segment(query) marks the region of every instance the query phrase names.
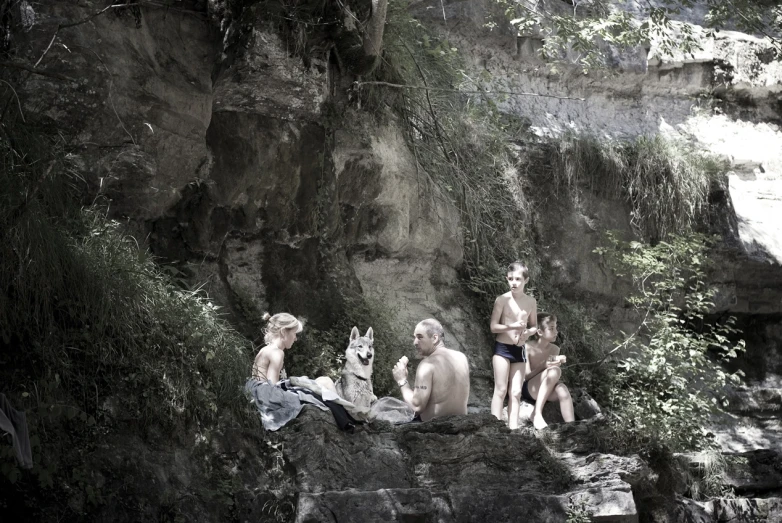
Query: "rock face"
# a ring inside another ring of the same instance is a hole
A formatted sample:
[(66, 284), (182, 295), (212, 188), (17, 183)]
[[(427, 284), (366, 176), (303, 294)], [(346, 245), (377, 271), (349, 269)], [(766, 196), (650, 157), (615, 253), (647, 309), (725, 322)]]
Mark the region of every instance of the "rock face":
[[(185, 0), (169, 11), (146, 5), (90, 17), (104, 6), (95, 2), (23, 2), (26, 28), (14, 35), (14, 58), (40, 67), (74, 81), (39, 75), (17, 78), (23, 113), (41, 115), (72, 134), (78, 146), (71, 157), (96, 194), (110, 202), (111, 215), (124, 222), (166, 263), (177, 264), (191, 281), (201, 282), (243, 331), (256, 335), (260, 312), (287, 310), (327, 326), (344, 312), (337, 297), (346, 293), (383, 302), (403, 332), (427, 316), (443, 321), (449, 346), (465, 351), (472, 367), (471, 411), (487, 410), (493, 383), (489, 334), (456, 282), (463, 255), (457, 209), (424, 180), (392, 117), (380, 124), (345, 103), (340, 74), (325, 52), (312, 54), (306, 65), (294, 54), (275, 23), (251, 15), (217, 29), (209, 18), (223, 2)], [(719, 255), (719, 310), (737, 314), (764, 334), (753, 337), (748, 351), (772, 353), (761, 369), (748, 363), (754, 382), (735, 393), (736, 409), (728, 421), (715, 420), (715, 434), (743, 465), (732, 470), (726, 486), (759, 498), (698, 503), (683, 497), (663, 516), (669, 521), (780, 520), (779, 488), (771, 471), (779, 471), (779, 455), (769, 453), (779, 443), (779, 316), (782, 312), (782, 250), (779, 211), (782, 146), (779, 63), (767, 60), (764, 42), (727, 32), (711, 39), (695, 59), (650, 60), (646, 51), (616, 58), (622, 71), (615, 77), (548, 74), (532, 53), (540, 42), (484, 27), (486, 17), (496, 16), (495, 1), (414, 2), (420, 17), (446, 26), (475, 78), (494, 77), (476, 87), (555, 94), (570, 98), (512, 96), (498, 102), (502, 111), (527, 118), (540, 137), (552, 136), (571, 128), (623, 139), (660, 133), (689, 137), (702, 148), (727, 157), (733, 166), (726, 185), (712, 193), (714, 208), (727, 214), (717, 228), (725, 240)], [(641, 459), (591, 453), (590, 424), (602, 422), (587, 399), (578, 406), (579, 423), (554, 428), (538, 437), (524, 430), (512, 433), (486, 414), (401, 427), (377, 424), (348, 435), (337, 431), (325, 414), (309, 411), (278, 436), (282, 447), (267, 448), (263, 460), (243, 441), (212, 442), (226, 458), (220, 479), (248, 484), (235, 501), (242, 518), (264, 517), (285, 504), (273, 492), (294, 483), (297, 521), (510, 521), (522, 514), (529, 521), (564, 521), (569, 515), (590, 514), (597, 521), (638, 521), (637, 497), (653, 489), (655, 480)], [(603, 229), (631, 230), (628, 210), (620, 203), (589, 193), (577, 202), (540, 191), (534, 227), (538, 249), (559, 288), (599, 297), (601, 313), (610, 317), (622, 298), (622, 288), (592, 253)], [(196, 450), (148, 453), (161, 467), (135, 470), (131, 459), (100, 457), (100, 466), (125, 471), (140, 482), (155, 476), (163, 496), (176, 497), (177, 490), (208, 488), (210, 471), (193, 472), (181, 461), (198, 457)], [(223, 503), (195, 505), (221, 521), (229, 511)], [(137, 513), (150, 520), (164, 512), (165, 502), (162, 510), (140, 505)], [(79, 20), (85, 22), (59, 30), (55, 45), (45, 51), (59, 25)], [(145, 445), (118, 439), (115, 444), (138, 450)], [(184, 515), (197, 519), (203, 515), (191, 507)], [(744, 434), (738, 421), (754, 422)], [(244, 458), (251, 466), (236, 473)]]
[[(312, 56), (306, 67), (275, 28), (249, 6), (243, 16), (253, 24), (231, 26), (224, 43), (208, 21), (204, 3), (194, 0), (165, 15), (154, 8), (110, 11), (58, 34), (57, 42), (40, 63), (48, 71), (80, 79), (68, 82), (34, 75), (24, 83), (25, 111), (42, 114), (77, 134), (82, 147), (74, 157), (90, 184), (111, 203), (112, 216), (128, 221), (159, 257), (180, 267), (191, 280), (201, 282), (217, 301), (229, 306), (235, 321), (253, 335), (262, 310), (290, 310), (324, 326), (342, 311), (332, 298), (342, 293), (377, 295), (402, 313), (396, 321), (410, 330), (419, 319), (435, 316), (467, 338), (451, 336), (455, 343), (488, 346), (484, 335), (469, 335), (481, 331), (465, 314), (446, 304), (464, 296), (450, 288), (462, 259), (457, 213), (448, 199), (437, 197), (417, 173), (415, 163), (393, 121), (378, 127), (360, 112), (340, 117), (342, 128), (333, 128), (326, 103), (336, 76), (324, 56)], [(36, 62), (60, 22), (90, 18), (94, 6), (69, 4), (37, 8), (35, 26), (15, 39), (16, 58)], [(393, 268), (408, 281), (385, 294)]]
[[(292, 310), (319, 325), (330, 325), (343, 311), (335, 295), (359, 295), (385, 303), (402, 333), (427, 316), (443, 321), (449, 344), (469, 354), (476, 376), (472, 404), (486, 403), (491, 390), (490, 338), (455, 281), (463, 259), (458, 214), (450, 201), (424, 180), (393, 119), (379, 125), (360, 112), (348, 109), (335, 129), (333, 111), (343, 111), (338, 72), (324, 54), (312, 53), (306, 64), (290, 54), (289, 42), (250, 5), (241, 22), (225, 19), (224, 34), (215, 32), (206, 15), (220, 12), (219, 5), (193, 1), (162, 17), (155, 9), (116, 10), (62, 31), (40, 64), (49, 71), (81, 79), (70, 83), (35, 74), (24, 83), (25, 111), (38, 112), (78, 134), (82, 148), (74, 158), (97, 191), (110, 200), (113, 215), (130, 223), (155, 254), (178, 267), (229, 309), (237, 325), (255, 335), (262, 310)], [(632, 58), (644, 67), (624, 67), (616, 77), (552, 76), (527, 56), (518, 38), (500, 27), (489, 32), (484, 21), (498, 15), (492, 2), (449, 2), (443, 23), (459, 22), (449, 33), (472, 69), (492, 72), (492, 88), (571, 96), (567, 99), (515, 96), (499, 102), (502, 109), (528, 119), (541, 135), (551, 135), (566, 127), (626, 138), (663, 131), (688, 136), (707, 149), (729, 157), (735, 169), (718, 199), (720, 211), (729, 216), (715, 279), (721, 290), (717, 305), (724, 311), (753, 315), (782, 314), (782, 271), (779, 264), (776, 181), (782, 164), (782, 135), (771, 110), (779, 87), (779, 64), (763, 60), (763, 42), (728, 33), (709, 41), (698, 60), (649, 63), (647, 55)], [(555, 284), (566, 291), (611, 298), (604, 315), (621, 302), (622, 290), (592, 252), (605, 228), (630, 231), (629, 212), (620, 202), (587, 193), (576, 202), (539, 192), (535, 228), (539, 251)], [(35, 62), (42, 54), (59, 22), (89, 18), (90, 5), (65, 5), (35, 7), (35, 24), (14, 41), (17, 58)], [(726, 101), (722, 110), (693, 110), (691, 97), (716, 88), (717, 81)], [(443, 24), (438, 3), (421, 2), (414, 11), (433, 24)], [(729, 113), (729, 98), (740, 91), (753, 101), (740, 116)], [(732, 77), (718, 80), (714, 67), (728, 63)], [(683, 72), (684, 68), (711, 66), (701, 76)], [(188, 46), (177, 45), (178, 38), (187, 38)], [(89, 118), (74, 107), (89, 108)]]
[[(535, 55), (534, 37), (519, 37), (503, 23), (506, 16), (494, 1), (450, 1), (444, 11), (435, 0), (417, 3), (416, 14), (444, 31), (466, 59), (469, 77), (476, 79), (475, 87), (494, 91), (556, 95), (552, 97), (501, 95), (495, 100), (503, 111), (528, 119), (534, 131), (545, 138), (573, 130), (601, 137), (633, 138), (660, 134), (691, 140), (697, 148), (724, 157), (732, 163), (725, 189), (716, 188), (711, 198), (722, 221), (727, 217), (730, 224), (714, 223), (714, 232), (723, 236), (726, 249), (718, 254), (718, 269), (713, 277), (722, 290), (718, 305), (722, 311), (764, 315), (782, 313), (780, 226), (776, 217), (782, 211), (779, 179), (782, 175), (782, 136), (779, 97), (782, 90), (782, 65), (767, 58), (773, 51), (767, 41), (725, 30), (708, 37), (702, 29), (704, 15), (696, 9), (684, 9), (679, 16), (692, 26), (704, 49), (693, 56), (656, 57), (654, 46), (617, 61), (618, 72), (609, 75), (560, 72), (553, 76)], [(586, 194), (575, 204), (542, 191), (534, 196), (536, 201), (546, 201), (535, 220), (541, 249), (563, 288), (597, 295), (622, 296), (613, 279), (601, 271), (597, 257), (592, 253), (603, 230), (614, 229), (630, 232), (629, 210), (619, 202), (613, 202), (602, 196)], [(555, 12), (568, 8), (560, 1), (548, 1), (537, 4)], [(616, 8), (634, 10), (641, 4), (623, 3)], [(699, 105), (696, 100), (712, 100)], [(545, 186), (544, 173), (539, 183)]]
[(572, 450), (563, 454), (553, 453), (530, 431), (512, 432), (490, 415), (454, 416), (426, 423), (397, 426), (381, 423), (358, 428), (355, 434), (340, 433), (327, 414), (311, 409), (280, 434), (288, 464), (295, 470), (299, 492), (296, 522), (354, 521), (359, 522), (411, 521), (511, 521), (523, 518), (530, 521), (561, 522), (578, 509), (590, 513), (595, 521), (628, 522), (639, 521), (632, 489), (649, 483), (652, 475), (644, 462), (636, 457), (622, 457), (581, 452), (588, 444), (581, 440), (590, 430), (551, 429), (559, 448)]

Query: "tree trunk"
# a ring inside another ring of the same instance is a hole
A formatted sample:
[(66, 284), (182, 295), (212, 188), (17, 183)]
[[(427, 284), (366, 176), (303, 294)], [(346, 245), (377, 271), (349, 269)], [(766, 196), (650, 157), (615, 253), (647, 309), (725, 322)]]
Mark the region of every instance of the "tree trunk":
[(364, 29), (363, 40), (363, 48), (366, 55), (373, 57), (379, 57), (382, 51), (382, 44), (387, 13), (388, 0), (372, 0), (372, 9), (371, 16)]

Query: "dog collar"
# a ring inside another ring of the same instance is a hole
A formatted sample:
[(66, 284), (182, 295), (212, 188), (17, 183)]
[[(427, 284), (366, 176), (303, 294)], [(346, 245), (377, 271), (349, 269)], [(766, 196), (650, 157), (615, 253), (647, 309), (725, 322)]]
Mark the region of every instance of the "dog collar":
[(350, 373), (352, 374), (357, 378), (361, 379), (362, 380), (367, 381), (367, 378), (362, 376), (360, 376), (354, 373)]

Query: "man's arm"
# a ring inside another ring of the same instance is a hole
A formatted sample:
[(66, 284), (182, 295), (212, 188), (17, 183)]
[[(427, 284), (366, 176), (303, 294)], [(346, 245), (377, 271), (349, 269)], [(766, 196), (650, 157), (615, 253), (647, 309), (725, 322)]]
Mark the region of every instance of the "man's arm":
[(418, 365), (414, 388), (407, 384), (400, 388), (405, 402), (419, 415), (428, 405), (431, 394), (433, 381), (433, 366), (427, 362), (423, 362)]

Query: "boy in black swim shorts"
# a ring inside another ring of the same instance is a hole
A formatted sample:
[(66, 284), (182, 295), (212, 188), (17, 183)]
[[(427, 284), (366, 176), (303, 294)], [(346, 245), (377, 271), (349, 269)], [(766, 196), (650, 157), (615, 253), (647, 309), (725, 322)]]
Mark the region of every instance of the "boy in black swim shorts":
[(508, 414), (509, 428), (514, 429), (518, 428), (518, 418), (522, 385), (526, 366), (526, 350), (524, 346), (527, 339), (536, 332), (537, 318), (537, 307), (535, 298), (524, 293), (524, 287), (529, 282), (528, 268), (520, 262), (514, 262), (508, 268), (506, 276), (510, 291), (496, 298), (489, 327), (496, 337), (492, 362), (494, 371), (495, 387), (491, 407), (491, 413), (501, 420), (504, 401), (510, 384), (510, 392)]

